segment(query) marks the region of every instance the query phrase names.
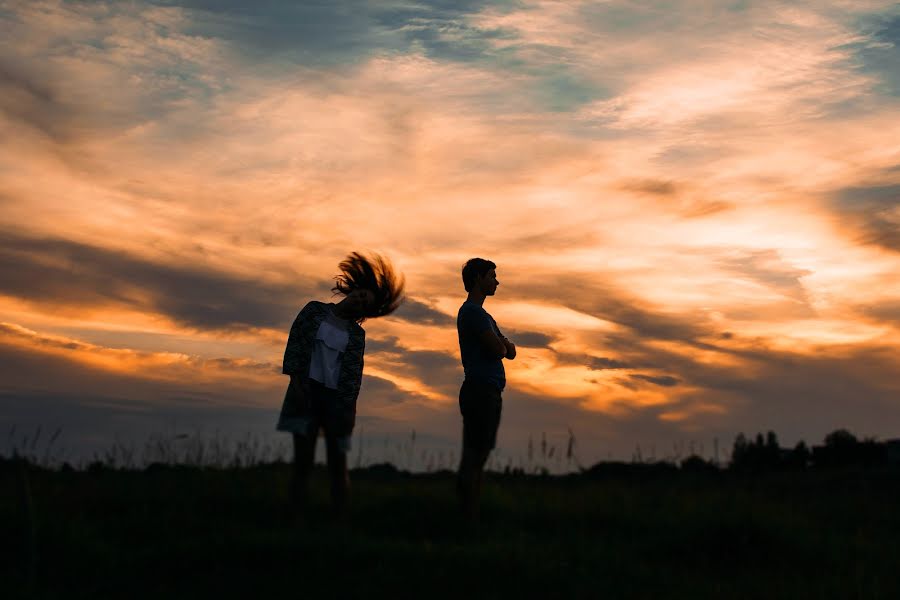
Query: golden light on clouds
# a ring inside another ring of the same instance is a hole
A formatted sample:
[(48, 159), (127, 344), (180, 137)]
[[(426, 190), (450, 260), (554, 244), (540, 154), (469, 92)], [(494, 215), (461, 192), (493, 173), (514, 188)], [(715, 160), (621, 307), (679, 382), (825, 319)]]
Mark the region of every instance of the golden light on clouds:
[(555, 2), (489, 3), (470, 10), (377, 2), (352, 19), (338, 1), (322, 8), (313, 30), (304, 3), (276, 3), (250, 17), (236, 4), (69, 3), (0, 1), (0, 315), (3, 353), (23, 361), (2, 393), (12, 403), (37, 355), (118, 377), (179, 383), (214, 402), (217, 394), (276, 411), (284, 378), (277, 372), (290, 321), (308, 299), (328, 300), (336, 264), (351, 250), (374, 249), (390, 256), (407, 277), (410, 301), (393, 317), (368, 323), (367, 375), (374, 379), (359, 407), (385, 429), (415, 426), (455, 440), (455, 396), (461, 376), (454, 323), (463, 292), (459, 268), (472, 255), (495, 260), (501, 285), (486, 307), (520, 347), (520, 358), (508, 364), (510, 440), (581, 418), (586, 438), (620, 449), (637, 440), (786, 427), (785, 436), (817, 438), (829, 427), (855, 427), (871, 435), (894, 436), (900, 425), (896, 378), (900, 287), (900, 87), (896, 4), (889, 2), (749, 2), (727, 8), (700, 3)]

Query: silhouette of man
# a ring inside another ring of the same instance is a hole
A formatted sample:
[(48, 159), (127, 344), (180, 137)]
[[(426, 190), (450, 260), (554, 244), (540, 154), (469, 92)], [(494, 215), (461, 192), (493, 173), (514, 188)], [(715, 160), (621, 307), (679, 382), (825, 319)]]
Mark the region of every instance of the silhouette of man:
[(458, 337), (465, 376), (459, 395), (460, 410), (463, 418), (463, 450), (458, 474), (457, 487), (463, 514), (470, 520), (477, 520), (483, 468), (490, 452), (495, 446), (502, 408), (502, 392), (506, 383), (503, 359), (513, 360), (516, 355), (515, 345), (503, 335), (493, 318), (483, 307), (486, 297), (494, 295), (499, 284), (496, 275), (496, 264), (481, 258), (471, 258), (462, 268), (462, 278), (468, 297), (459, 310), (457, 320)]

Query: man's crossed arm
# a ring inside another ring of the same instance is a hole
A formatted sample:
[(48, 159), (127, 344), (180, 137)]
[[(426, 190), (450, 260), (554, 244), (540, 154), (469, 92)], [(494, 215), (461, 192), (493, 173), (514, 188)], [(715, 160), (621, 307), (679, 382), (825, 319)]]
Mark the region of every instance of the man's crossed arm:
[(516, 348), (513, 342), (512, 342), (501, 333), (499, 335), (491, 329), (481, 332), (481, 340), (484, 347), (490, 354), (499, 358), (504, 358), (512, 360), (516, 357)]

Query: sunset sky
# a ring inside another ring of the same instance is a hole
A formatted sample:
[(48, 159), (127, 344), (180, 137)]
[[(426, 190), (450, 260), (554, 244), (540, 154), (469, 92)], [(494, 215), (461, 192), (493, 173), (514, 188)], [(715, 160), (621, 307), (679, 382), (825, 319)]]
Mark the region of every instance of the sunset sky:
[(407, 276), (408, 301), (393, 317), (367, 322), (366, 368), (356, 432), (369, 440), (398, 439), (416, 429), (421, 444), (453, 449), (461, 439), (457, 395), (462, 376), (454, 324), (464, 295), (459, 268), (473, 255), (496, 261), (500, 288), (484, 305), (520, 350), (510, 363), (498, 446), (509, 457), (523, 454), (530, 435), (560, 446), (571, 427), (583, 461), (630, 457), (637, 445), (665, 456), (675, 444), (730, 447), (736, 433), (775, 430), (784, 445), (815, 443), (840, 426), (862, 436), (900, 437), (900, 3), (870, 0), (761, 1), (286, 1), (81, 2), (0, 0), (0, 427), (22, 431), (62, 429), (64, 444), (77, 454), (164, 431), (272, 435), (286, 384), (280, 365), (288, 330), (298, 310), (310, 299), (329, 301), (336, 266), (350, 250), (381, 251)]

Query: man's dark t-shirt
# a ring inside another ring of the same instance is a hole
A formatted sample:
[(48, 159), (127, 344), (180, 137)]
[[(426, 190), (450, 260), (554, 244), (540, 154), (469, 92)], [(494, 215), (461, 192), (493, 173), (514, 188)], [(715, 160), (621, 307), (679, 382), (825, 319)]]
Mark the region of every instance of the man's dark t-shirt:
[(490, 384), (502, 391), (506, 383), (504, 366), (500, 357), (493, 357), (486, 354), (480, 337), (484, 331), (491, 330), (497, 335), (502, 335), (493, 318), (478, 304), (467, 300), (463, 303), (458, 312), (457, 325), (461, 356), (466, 380)]

